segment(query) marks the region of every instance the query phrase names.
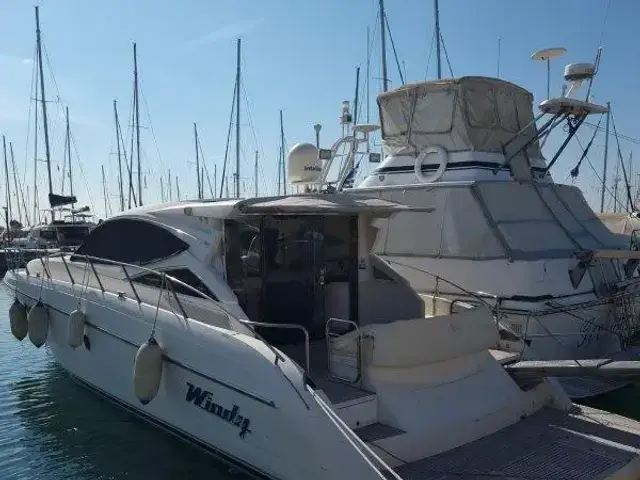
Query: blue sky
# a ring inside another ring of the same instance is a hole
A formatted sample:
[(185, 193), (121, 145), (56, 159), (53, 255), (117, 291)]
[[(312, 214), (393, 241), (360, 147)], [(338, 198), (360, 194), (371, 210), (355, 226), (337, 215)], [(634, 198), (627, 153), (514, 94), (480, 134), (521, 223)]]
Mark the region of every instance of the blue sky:
[[(142, 93), (141, 108), (143, 163), (147, 186), (142, 195), (146, 203), (159, 200), (160, 177), (179, 176), (182, 197), (196, 195), (192, 123), (196, 121), (211, 177), (216, 163), (221, 171), (235, 75), (236, 37), (243, 38), (242, 155), (241, 176), (244, 190), (253, 191), (253, 159), (256, 148), (261, 156), (259, 187), (262, 194), (275, 192), (280, 108), (284, 111), (286, 144), (314, 140), (313, 123), (323, 123), (322, 143), (327, 146), (339, 136), (340, 101), (354, 98), (356, 65), (362, 67), (361, 78), (364, 83), (367, 26), (375, 37), (371, 60), (371, 122), (378, 121), (374, 97), (380, 86), (380, 58), (376, 20), (378, 0), (174, 0), (41, 0), (40, 11), (43, 38), (62, 102), (56, 102), (56, 88), (47, 75), (55, 185), (61, 184), (63, 133), (62, 105), (70, 107), (72, 129), (80, 161), (74, 156), (74, 185), (81, 204), (92, 204), (97, 214), (105, 214), (100, 169), (104, 164), (112, 208), (117, 209), (117, 183), (112, 101), (117, 98), (125, 130), (132, 100), (132, 41), (137, 41)], [(640, 4), (633, 0), (612, 0), (608, 13), (606, 0), (578, 0), (525, 2), (505, 0), (440, 0), (441, 27), (454, 75), (496, 75), (498, 37), (501, 41), (500, 76), (532, 91), (538, 103), (546, 94), (545, 66), (528, 59), (533, 50), (553, 46), (565, 46), (569, 53), (552, 65), (552, 91), (560, 92), (563, 65), (570, 62), (592, 61), (602, 37), (603, 59), (593, 90), (596, 102), (611, 101), (618, 132), (637, 137), (635, 112), (639, 111), (637, 20), (640, 14)], [(27, 137), (35, 37), (33, 4), (24, 0), (4, 0), (0, 26), (0, 130), (12, 141), (23, 184), (32, 186), (33, 180), (33, 132)], [(387, 15), (398, 54), (410, 81), (435, 77), (435, 54), (428, 63), (433, 35), (433, 0), (386, 0)], [(556, 181), (565, 182), (581, 151), (574, 143), (553, 170)], [(585, 163), (577, 182), (593, 205), (597, 205), (597, 179)], [(598, 136), (589, 156), (597, 169), (601, 170), (604, 136)], [(390, 48), (389, 69), (393, 87), (400, 84)], [(44, 165), (39, 166), (39, 190), (45, 191)], [(621, 146), (625, 159), (634, 145), (622, 140)], [(615, 142), (610, 142), (610, 166), (616, 162)], [(584, 146), (592, 131), (585, 127), (579, 136)], [(558, 143), (557, 135), (545, 150), (547, 157)]]

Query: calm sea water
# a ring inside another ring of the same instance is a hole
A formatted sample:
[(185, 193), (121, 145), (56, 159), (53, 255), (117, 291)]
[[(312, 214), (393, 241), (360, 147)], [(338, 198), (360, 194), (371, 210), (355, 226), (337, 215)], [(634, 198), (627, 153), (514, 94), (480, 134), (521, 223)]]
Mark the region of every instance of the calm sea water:
[(37, 350), (26, 338), (22, 343), (15, 340), (9, 331), (8, 310), (14, 298), (3, 283), (0, 287), (0, 479), (91, 480), (129, 479), (180, 480), (196, 479), (245, 480), (244, 476), (230, 473), (228, 468), (212, 457), (144, 422), (79, 386), (59, 367), (45, 347)]

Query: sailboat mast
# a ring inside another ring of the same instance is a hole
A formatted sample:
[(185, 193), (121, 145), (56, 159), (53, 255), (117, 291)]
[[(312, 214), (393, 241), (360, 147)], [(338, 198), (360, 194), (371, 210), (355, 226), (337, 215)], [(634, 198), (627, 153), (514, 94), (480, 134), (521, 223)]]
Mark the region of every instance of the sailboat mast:
[(102, 179), (103, 189), (104, 205), (105, 217), (106, 219), (109, 215), (108, 210), (108, 205), (107, 203), (108, 199), (108, 195), (106, 186), (106, 182), (104, 169), (104, 165), (101, 165)]
[[(10, 155), (13, 174), (14, 183), (18, 215), (18, 220), (22, 223), (22, 211), (20, 201), (22, 198), (23, 205), (25, 212), (25, 218), (28, 217), (26, 206), (24, 203), (24, 197), (22, 188), (18, 189), (18, 184), (16, 171), (15, 160), (13, 150), (12, 143), (10, 140), (9, 145)], [(26, 221), (28, 222), (28, 218)]]
[(387, 65), (386, 54), (386, 16), (384, 6), (384, 0), (379, 0), (379, 9), (381, 36), (381, 51), (382, 69), (383, 91), (385, 93), (388, 89)]
[[(53, 191), (51, 169), (50, 148), (48, 126), (46, 103), (45, 86), (43, 71), (41, 36), (39, 18), (39, 7), (35, 6), (36, 27), (37, 49), (38, 64), (40, 81), (41, 104), (43, 121), (46, 160), (48, 177), (49, 195), (52, 195)], [(52, 209), (52, 221), (55, 217), (55, 213)]]
[(434, 0), (435, 18), (435, 24), (436, 46), (437, 73), (437, 78), (440, 79), (442, 78), (441, 65), (441, 38), (439, 22), (439, 0)]
[(241, 67), (240, 63), (241, 61), (241, 39), (237, 39), (237, 61), (236, 84), (236, 162), (235, 185), (235, 193), (236, 198), (240, 198), (240, 117), (240, 107)]
[[(67, 106), (65, 110), (66, 118), (66, 140), (67, 152), (65, 152), (67, 157), (68, 163), (69, 172), (68, 173), (69, 177), (70, 191), (70, 196), (74, 197), (73, 196), (73, 183), (72, 176), (71, 153), (71, 145), (70, 147), (71, 139), (70, 132), (69, 113), (69, 109)], [(74, 204), (72, 202), (72, 210)]]
[(608, 147), (610, 127), (610, 102), (607, 102), (606, 124), (605, 131), (605, 136), (604, 157), (602, 179), (601, 199), (600, 206), (600, 213), (604, 213), (604, 204), (605, 198), (607, 173), (608, 153)]
[(7, 212), (8, 216), (7, 223), (11, 221), (12, 217), (11, 206), (11, 199), (9, 177), (8, 162), (6, 146), (6, 140), (4, 134), (2, 138), (3, 146), (4, 162), (5, 172), (6, 192), (6, 196)]
[(124, 202), (123, 183), (122, 172), (121, 149), (120, 141), (119, 128), (119, 123), (117, 107), (117, 100), (113, 100), (114, 115), (116, 131), (117, 149), (118, 171), (119, 194), (120, 202), (120, 211), (124, 211), (125, 207)]
[(258, 198), (258, 150), (255, 151), (254, 172), (254, 196)]
[(197, 197), (200, 201), (202, 198), (202, 191), (200, 175), (199, 147), (198, 149), (199, 144), (198, 139), (197, 125), (195, 121), (193, 125), (194, 129), (194, 139), (196, 155), (197, 185), (197, 191), (198, 189)]
[(283, 123), (283, 112), (284, 111), (280, 110), (280, 131), (281, 153), (281, 163), (280, 168), (282, 183), (283, 195), (287, 195), (286, 182), (285, 153), (285, 143)]
[[(35, 97), (36, 107), (34, 110), (34, 152), (33, 189), (33, 223), (34, 227), (38, 222), (37, 209), (38, 200), (37, 199), (37, 186), (38, 154), (38, 110), (37, 106), (38, 98), (38, 88), (36, 83), (35, 88)], [(37, 77), (36, 82), (37, 84)]]
[(136, 150), (138, 173), (137, 171), (138, 191), (138, 206), (143, 206), (142, 195), (142, 175), (141, 170), (140, 147), (140, 137), (139, 114), (139, 89), (138, 78), (137, 55), (137, 47), (135, 41), (133, 44), (134, 68), (134, 97), (135, 119)]

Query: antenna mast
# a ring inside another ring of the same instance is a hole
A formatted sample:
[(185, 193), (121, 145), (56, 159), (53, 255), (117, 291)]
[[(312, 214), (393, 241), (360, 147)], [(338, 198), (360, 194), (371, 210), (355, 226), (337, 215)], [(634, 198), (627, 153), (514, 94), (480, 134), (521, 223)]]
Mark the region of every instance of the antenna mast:
[[(40, 80), (41, 106), (42, 110), (45, 145), (46, 160), (48, 177), (49, 195), (53, 194), (51, 170), (50, 148), (46, 104), (45, 88), (43, 70), (41, 35), (39, 19), (39, 7), (35, 5), (36, 28), (37, 50), (38, 64)], [(52, 221), (55, 217), (55, 213), (52, 208)]]

